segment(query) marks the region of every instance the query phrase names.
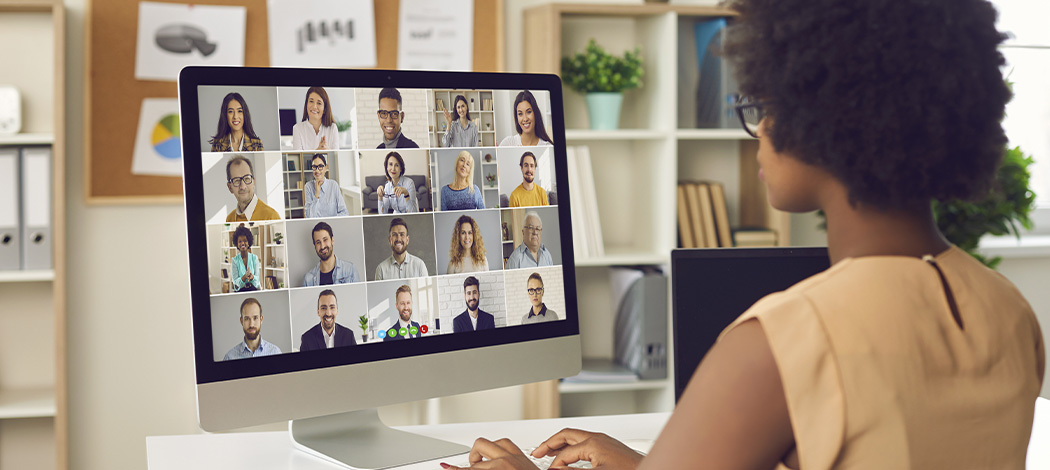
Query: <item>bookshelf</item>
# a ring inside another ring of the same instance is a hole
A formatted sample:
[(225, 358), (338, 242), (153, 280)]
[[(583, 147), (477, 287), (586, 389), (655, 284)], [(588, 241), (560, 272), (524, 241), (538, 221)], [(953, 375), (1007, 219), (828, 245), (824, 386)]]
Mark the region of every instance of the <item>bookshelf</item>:
[[(698, 69), (692, 24), (701, 20), (734, 16), (733, 10), (715, 7), (654, 3), (636, 4), (554, 3), (525, 8), (521, 30), (541, 33), (529, 35), (523, 53), (524, 72), (560, 73), (560, 58), (583, 50), (590, 38), (615, 55), (639, 46), (643, 59), (644, 87), (625, 93), (619, 131), (590, 131), (583, 95), (563, 87), (567, 146), (589, 146), (605, 248), (604, 256), (576, 258), (577, 292), (583, 353), (586, 358), (611, 358), (613, 349), (612, 328), (617, 297), (610, 285), (610, 271), (615, 266), (662, 265), (669, 277), (670, 251), (678, 246), (677, 207), (677, 183), (683, 180), (721, 182), (725, 190), (730, 226), (762, 226), (777, 231), (779, 245), (789, 245), (789, 218), (767, 206), (763, 185), (757, 180), (756, 141), (739, 128), (695, 129), (688, 116), (695, 114), (695, 83), (690, 83), (689, 73)], [(625, 384), (559, 385), (561, 415), (565, 416), (660, 411), (673, 409), (673, 363), (668, 366), (668, 379)], [(672, 334), (668, 332), (669, 351)]]
[(495, 147), (497, 143), (495, 139), (495, 127), (493, 107), (493, 94), (491, 90), (458, 90), (434, 89), (432, 101), (434, 108), (430, 114), (429, 119), (431, 147), (436, 148), (441, 146), (442, 139), (447, 129), (447, 122), (444, 116), (444, 109), (453, 110), (453, 102), (457, 95), (463, 95), (467, 101), (470, 116), (478, 129), (481, 140), (478, 146), (485, 147)]
[(303, 193), (303, 189), (307, 181), (312, 180), (312, 172), (305, 170), (304, 157), (313, 154), (293, 153), (285, 153), (283, 162), (282, 173), (284, 185), (285, 213), (285, 219), (304, 218), (304, 211), (305, 197)]
[(3, 83), (17, 87), (22, 95), (22, 128), (19, 134), (0, 137), (0, 147), (50, 147), (52, 268), (32, 271), (8, 271), (0, 273), (0, 342), (0, 468), (68, 469), (66, 363), (66, 330), (65, 181), (65, 10), (62, 2), (55, 0), (15, 0), (0, 3), (0, 57), (4, 58)]

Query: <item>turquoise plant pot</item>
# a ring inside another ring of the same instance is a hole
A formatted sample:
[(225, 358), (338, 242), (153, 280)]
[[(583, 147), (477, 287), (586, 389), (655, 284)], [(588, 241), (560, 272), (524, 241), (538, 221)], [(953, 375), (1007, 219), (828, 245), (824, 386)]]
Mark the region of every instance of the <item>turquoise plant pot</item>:
[(619, 120), (623, 97), (622, 93), (610, 92), (592, 92), (586, 94), (586, 99), (591, 130), (614, 130), (619, 128)]

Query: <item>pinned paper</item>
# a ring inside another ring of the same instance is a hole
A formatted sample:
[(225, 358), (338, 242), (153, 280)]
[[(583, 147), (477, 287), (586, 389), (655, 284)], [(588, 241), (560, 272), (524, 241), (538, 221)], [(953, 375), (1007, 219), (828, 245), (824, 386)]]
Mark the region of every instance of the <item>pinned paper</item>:
[(245, 53), (246, 7), (140, 2), (136, 54), (135, 77), (140, 80), (176, 80), (182, 68), (190, 65), (243, 66)]
[(375, 67), (377, 63), (376, 50), (374, 7), (373, 0), (268, 0), (268, 11), (270, 60), (271, 66), (305, 67)]
[(132, 165), (132, 173), (140, 175), (182, 176), (182, 160), (178, 100), (169, 98), (147, 98), (143, 100), (140, 113), (138, 130), (136, 136)]
[(473, 49), (474, 0), (444, 0), (440, 2), (429, 0), (401, 0), (399, 13), (398, 68), (406, 70), (431, 70), (472, 71)]

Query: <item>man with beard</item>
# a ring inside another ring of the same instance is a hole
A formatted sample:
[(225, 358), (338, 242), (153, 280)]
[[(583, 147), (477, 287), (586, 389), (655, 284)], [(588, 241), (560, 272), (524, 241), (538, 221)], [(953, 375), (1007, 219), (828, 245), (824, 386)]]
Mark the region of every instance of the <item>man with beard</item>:
[(399, 315), (399, 319), (387, 329), (389, 333), (382, 339), (385, 341), (402, 340), (408, 338), (416, 338), (421, 337), (420, 326), (416, 321), (411, 321), (412, 311), (412, 291), (410, 286), (406, 285), (402, 285), (396, 290), (395, 297), (395, 306)]
[(304, 275), (303, 286), (309, 287), (321, 285), (327, 285), (351, 283), (360, 281), (355, 265), (350, 261), (338, 259), (334, 254), (334, 236), (331, 226), (324, 222), (319, 222), (313, 227), (312, 235), (315, 251), (320, 260), (317, 265)]
[(464, 284), (464, 299), (468, 309), (453, 319), (453, 332), (455, 333), (475, 331), (495, 328), (494, 316), (493, 315), (483, 311), (479, 308), (480, 298), (479, 281), (475, 277), (471, 276), (465, 279)]
[(553, 259), (551, 254), (542, 243), (542, 221), (538, 213), (534, 211), (528, 211), (524, 218), (522, 231), (523, 243), (513, 250), (507, 261), (507, 269), (512, 269), (553, 265)]
[(422, 259), (409, 253), (407, 249), (410, 241), (407, 224), (402, 218), (395, 218), (391, 220), (388, 240), (393, 254), (378, 265), (375, 271), (375, 280), (400, 279), (428, 276), (428, 270)]
[(320, 319), (319, 323), (301, 335), (301, 342), (300, 351), (305, 351), (357, 345), (353, 331), (335, 322), (338, 314), (338, 307), (336, 294), (330, 289), (324, 289), (319, 295), (317, 309), (317, 314)]
[(249, 159), (241, 155), (234, 155), (227, 163), (226, 167), (227, 185), (229, 192), (235, 196), (237, 203), (235, 209), (228, 214), (225, 222), (269, 220), (277, 220), (281, 218), (275, 210), (260, 200), (256, 195), (253, 165)]
[(547, 194), (545, 189), (534, 183), (536, 170), (538, 170), (536, 157), (533, 153), (528, 151), (523, 153), (519, 163), (523, 178), (523, 182), (513, 190), (509, 198), (509, 207), (544, 206), (549, 205)]
[(240, 320), (244, 334), (243, 341), (235, 346), (225, 354), (223, 361), (230, 360), (281, 354), (280, 348), (268, 342), (261, 338), (261, 328), (263, 320), (261, 303), (255, 298), (249, 297), (242, 302), (240, 308)]

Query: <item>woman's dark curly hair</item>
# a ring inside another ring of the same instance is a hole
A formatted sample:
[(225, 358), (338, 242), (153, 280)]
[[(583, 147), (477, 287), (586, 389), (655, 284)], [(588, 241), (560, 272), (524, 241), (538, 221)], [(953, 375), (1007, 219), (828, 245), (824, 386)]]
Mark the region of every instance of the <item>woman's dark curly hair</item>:
[(852, 204), (862, 203), (882, 210), (918, 207), (932, 200), (979, 197), (986, 191), (1003, 155), (1007, 140), (1000, 124), (1010, 93), (999, 70), (1005, 60), (996, 47), (1007, 37), (995, 30), (996, 10), (985, 0), (734, 0), (730, 5), (741, 14), (728, 31), (724, 53), (735, 67), (741, 92), (766, 104), (766, 130), (776, 150), (783, 151), (804, 162), (825, 169), (845, 184)]

